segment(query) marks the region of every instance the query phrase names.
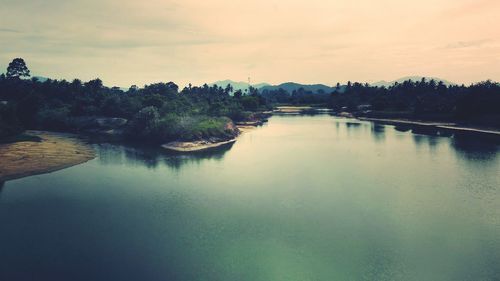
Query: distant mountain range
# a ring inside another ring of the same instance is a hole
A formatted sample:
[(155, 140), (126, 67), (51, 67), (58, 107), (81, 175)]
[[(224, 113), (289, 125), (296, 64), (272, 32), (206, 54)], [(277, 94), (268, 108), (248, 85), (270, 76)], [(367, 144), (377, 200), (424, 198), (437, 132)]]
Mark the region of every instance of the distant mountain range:
[[(327, 93), (329, 93), (335, 90), (335, 87), (331, 87), (323, 84), (311, 84), (313, 85), (305, 84), (301, 84), (292, 82), (283, 83), (278, 85), (272, 85), (267, 83), (253, 84), (252, 86), (257, 89), (261, 91), (268, 90), (268, 91), (281, 89), (285, 90), (290, 93), (301, 88), (307, 91), (317, 92), (318, 90), (322, 90)], [(222, 81), (218, 81), (209, 85), (216, 85), (225, 88), (228, 84), (233, 87), (234, 91), (239, 90), (243, 91), (249, 88), (249, 84), (245, 82), (237, 82), (230, 80), (226, 80)], [(343, 90), (345, 86), (341, 86), (341, 90)]]
[(48, 80), (50, 78), (39, 76), (34, 76), (31, 78), (35, 78), (40, 82), (44, 82)]
[[(246, 82), (237, 82), (230, 80), (222, 80), (224, 81), (219, 81), (209, 84), (209, 86), (217, 85), (218, 86), (224, 88), (228, 85), (232, 86), (234, 91), (240, 90), (243, 91), (248, 90), (250, 84)], [(252, 84), (251, 86), (255, 88), (260, 89), (266, 86), (270, 86), (270, 84), (264, 83), (260, 83), (258, 84)]]
[(434, 80), (437, 82), (442, 81), (445, 85), (449, 86), (451, 85), (455, 85), (457, 84), (440, 78), (433, 77), (413, 76), (407, 76), (409, 77), (404, 77), (393, 81), (387, 82), (389, 81), (381, 81), (369, 84), (372, 86), (383, 87), (381, 86), (388, 87), (393, 85), (397, 82), (398, 83), (402, 83), (405, 81), (411, 80), (416, 82), (417, 81), (421, 81), (424, 77), (427, 81)]
[[(273, 85), (265, 86), (259, 89), (259, 90), (263, 91), (264, 90), (270, 90), (268, 91), (281, 89), (285, 90), (290, 93), (301, 88), (302, 88), (306, 91), (316, 92), (320, 91), (324, 91), (326, 93), (330, 93), (334, 91), (335, 91), (335, 87), (331, 87), (323, 84), (301, 84), (292, 82), (289, 82), (278, 85)], [(341, 91), (343, 90), (344, 86), (341, 86)]]
[[(261, 91), (267, 90), (269, 91), (281, 89), (291, 93), (295, 90), (302, 88), (306, 91), (310, 91), (315, 93), (321, 90), (327, 93), (330, 93), (336, 90), (336, 86), (330, 86), (322, 84), (303, 84), (292, 82), (288, 82), (277, 85), (272, 85), (267, 83), (253, 84), (252, 86), (257, 89)], [(398, 83), (402, 83), (407, 80), (418, 81), (422, 80), (423, 76), (406, 76), (393, 81), (381, 81), (369, 84), (372, 86), (383, 87), (388, 87), (393, 85), (397, 82)], [(225, 81), (220, 81), (210, 84), (225, 88), (228, 84), (232, 86), (235, 91), (240, 90), (244, 91), (249, 88), (249, 84), (246, 82), (237, 82), (230, 80), (223, 80)], [(437, 82), (442, 81), (446, 86), (453, 85), (457, 84), (444, 79), (433, 77), (424, 77), (428, 82), (432, 79)], [(343, 92), (345, 90), (346, 86), (342, 85), (339, 92)]]
[[(310, 91), (315, 93), (321, 90), (326, 93), (330, 93), (336, 90), (336, 86), (330, 86), (322, 84), (303, 84), (292, 82), (287, 82), (277, 85), (272, 85), (268, 83), (264, 83), (252, 84), (251, 86), (261, 91), (267, 90), (269, 91), (281, 89), (291, 93), (295, 90), (302, 88), (306, 91)], [(217, 86), (225, 88), (227, 85), (231, 85), (234, 91), (240, 90), (243, 91), (248, 90), (250, 85), (246, 82), (238, 82), (230, 80), (222, 80), (224, 81), (219, 81), (209, 84), (209, 86), (217, 85)], [(383, 87), (388, 87), (394, 85), (394, 83), (401, 83), (408, 80), (417, 81), (421, 81), (423, 77), (421, 76), (408, 76), (392, 81), (379, 81), (374, 83), (370, 83), (371, 86)], [(453, 85), (457, 84), (444, 79), (433, 77), (425, 77), (429, 82), (432, 79), (437, 82), (442, 81), (446, 86)], [(33, 76), (33, 78), (37, 78), (40, 82), (44, 82), (49, 79), (45, 77), (41, 76)], [(340, 92), (344, 92), (346, 85), (341, 85)], [(120, 88), (124, 91), (128, 91), (128, 88)]]

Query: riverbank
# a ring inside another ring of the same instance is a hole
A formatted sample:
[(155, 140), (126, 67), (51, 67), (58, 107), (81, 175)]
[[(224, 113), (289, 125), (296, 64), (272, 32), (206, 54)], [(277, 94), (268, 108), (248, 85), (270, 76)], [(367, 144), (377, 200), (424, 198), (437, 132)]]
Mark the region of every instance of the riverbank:
[(163, 148), (173, 151), (180, 152), (190, 152), (203, 151), (208, 149), (212, 149), (223, 146), (232, 144), (237, 141), (235, 139), (224, 141), (216, 141), (212, 142), (204, 140), (203, 141), (183, 142), (172, 142), (162, 145)]
[(176, 141), (168, 143), (161, 145), (162, 148), (172, 151), (179, 152), (195, 152), (218, 148), (219, 147), (231, 145), (235, 143), (238, 136), (242, 134), (252, 130), (263, 124), (264, 123), (261, 122), (253, 124), (236, 125), (237, 131), (238, 129), (238, 134), (235, 138), (226, 140), (214, 139), (191, 141), (181, 142), (183, 141)]
[(95, 151), (75, 135), (71, 134), (59, 133), (40, 131), (28, 131), (27, 134), (41, 139), (41, 141), (24, 141), (7, 144), (0, 144), (0, 182), (38, 174), (47, 173), (66, 168), (89, 161), (95, 157)]
[(415, 127), (424, 128), (432, 130), (443, 130), (451, 132), (472, 133), (477, 133), (485, 135), (489, 135), (493, 136), (500, 137), (500, 130), (479, 128), (479, 127), (462, 126), (455, 123), (439, 122), (434, 122), (418, 121), (398, 119), (374, 118), (362, 117), (358, 117), (357, 120), (376, 122), (391, 125), (402, 126), (400, 125)]
[(243, 133), (250, 131), (262, 125), (268, 121), (268, 119), (272, 114), (272, 112), (258, 112), (260, 113), (255, 113), (248, 117), (245, 121), (234, 122), (228, 122), (225, 126), (225, 131), (231, 132), (233, 138), (225, 138), (215, 137), (192, 141), (175, 141), (164, 144), (161, 147), (168, 150), (178, 152), (195, 152), (218, 148), (219, 147), (231, 145), (235, 143), (237, 139), (237, 137)]
[(311, 106), (278, 106), (273, 112), (277, 114), (300, 114), (305, 111), (311, 110), (314, 108)]

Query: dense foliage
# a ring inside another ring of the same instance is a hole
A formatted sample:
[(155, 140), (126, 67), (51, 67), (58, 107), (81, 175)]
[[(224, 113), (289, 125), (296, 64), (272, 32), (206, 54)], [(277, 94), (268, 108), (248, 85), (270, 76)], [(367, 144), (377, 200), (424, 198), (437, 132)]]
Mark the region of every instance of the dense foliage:
[(490, 81), (482, 82), (468, 86), (452, 85), (448, 86), (439, 81), (422, 79), (421, 81), (414, 81), (410, 80), (395, 84), (389, 87), (377, 87), (366, 84), (348, 82), (346, 86), (337, 85), (331, 93), (321, 91), (313, 92), (300, 88), (291, 92), (287, 92), (283, 89), (263, 90), (261, 94), (270, 103), (301, 105), (321, 105), (329, 107), (336, 112), (351, 112), (358, 116), (363, 116), (383, 118), (400, 118), (441, 121), (450, 121), (468, 124), (500, 128), (500, 84)]
[(23, 129), (22, 128), (18, 119), (17, 118), (15, 108), (11, 106), (1, 103), (0, 106), (0, 138), (11, 136), (21, 133)]
[(251, 87), (248, 91), (234, 91), (229, 84), (226, 88), (205, 85), (196, 87), (190, 85), (181, 90), (174, 82), (150, 84), (140, 88), (134, 85), (125, 91), (116, 87), (105, 87), (100, 79), (83, 82), (77, 79), (70, 81), (23, 79), (30, 75), (23, 59), (15, 59), (9, 66), (8, 75), (0, 74), (0, 137), (18, 134), (25, 129), (37, 129), (67, 131), (73, 131), (79, 128), (78, 122), (87, 117), (117, 117), (129, 120), (124, 134), (132, 139), (162, 141), (178, 139), (193, 139), (228, 136), (227, 124), (231, 121), (242, 121), (248, 119), (252, 112), (272, 109), (273, 104), (316, 104), (330, 107), (337, 112), (345, 111), (372, 117), (441, 120), (448, 120), (500, 128), (500, 84), (488, 81), (468, 86), (448, 86), (434, 80), (408, 81), (397, 83), (390, 87), (373, 87), (367, 84), (349, 83), (345, 87), (338, 84), (334, 91), (330, 93), (321, 90), (314, 92), (300, 88), (290, 93), (283, 89), (263, 90), (260, 94), (257, 89)]
[(171, 82), (147, 85), (142, 88), (132, 86), (126, 92), (116, 87), (110, 88), (104, 86), (101, 80), (97, 79), (85, 82), (79, 80), (67, 81), (47, 80), (42, 82), (36, 79), (22, 79), (17, 76), (8, 77), (2, 74), (0, 78), (0, 136), (16, 134), (24, 129), (36, 129), (70, 131), (75, 129), (74, 121), (86, 116), (109, 117), (118, 117), (130, 120), (125, 132), (132, 138), (161, 141), (175, 139), (191, 139), (215, 136), (223, 137), (227, 134), (226, 125), (230, 118), (236, 121), (244, 119), (253, 111), (269, 109), (269, 104), (256, 92), (245, 94), (232, 94), (232, 89), (205, 85), (198, 87), (188, 86), (180, 91), (177, 85)]
[(347, 111), (374, 117), (389, 117), (428, 120), (454, 121), (455, 122), (489, 126), (500, 128), (500, 84), (489, 81), (474, 84), (468, 87), (455, 85), (447, 86), (441, 82), (421, 80), (422, 81), (413, 81), (409, 80), (402, 83), (397, 83), (388, 88), (382, 87), (372, 87), (368, 85), (358, 83), (348, 84), (343, 93), (333, 93), (328, 105), (337, 111)]
[(281, 88), (274, 90), (263, 90), (261, 94), (267, 100), (272, 103), (288, 104), (295, 105), (323, 105), (329, 102), (331, 98), (331, 93), (326, 92), (322, 90), (319, 90), (315, 92), (307, 90), (300, 88), (296, 90), (289, 92)]

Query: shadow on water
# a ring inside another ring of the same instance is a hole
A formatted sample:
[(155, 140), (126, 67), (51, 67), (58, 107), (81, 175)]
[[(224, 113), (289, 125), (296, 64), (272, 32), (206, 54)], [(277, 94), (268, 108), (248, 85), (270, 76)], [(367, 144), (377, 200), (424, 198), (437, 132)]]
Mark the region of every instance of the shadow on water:
[(346, 127), (350, 129), (353, 128), (358, 128), (362, 125), (361, 123), (351, 122), (345, 122)]
[(412, 137), (415, 145), (418, 147), (428, 146), (431, 151), (434, 151), (440, 141), (440, 140), (439, 136), (431, 134), (422, 134), (412, 133)]
[(352, 122), (346, 121), (348, 122), (337, 122), (337, 124), (339, 124), (344, 128), (346, 133), (349, 138), (356, 138), (360, 136), (359, 134), (361, 133), (363, 128), (366, 124), (361, 123), (357, 122)]
[(205, 160), (212, 160), (221, 161), (224, 157), (226, 153), (231, 149), (234, 143), (230, 143), (210, 150), (189, 153), (171, 152), (165, 152), (161, 153), (165, 156), (163, 159), (165, 164), (172, 168), (176, 169), (180, 169), (184, 165), (190, 163), (198, 163)]
[(464, 134), (455, 134), (451, 140), (451, 144), (455, 151), (460, 157), (471, 160), (494, 161), (500, 151), (500, 143), (497, 139), (493, 139), (487, 136)]
[(105, 165), (119, 165), (123, 164), (139, 166), (144, 166), (151, 169), (157, 168), (159, 164), (164, 164), (173, 169), (180, 169), (184, 164), (195, 163), (210, 159), (219, 161), (223, 159), (226, 152), (230, 150), (233, 144), (233, 143), (205, 151), (193, 152), (188, 153), (172, 152), (162, 148), (140, 145), (126, 145), (104, 144), (95, 145), (95, 149), (97, 153), (99, 162)]
[(386, 132), (385, 129), (387, 128), (383, 125), (375, 123), (371, 123), (371, 128), (370, 126), (371, 132), (371, 134), (373, 138), (376, 142), (380, 142), (385, 141), (386, 135), (385, 136)]
[(415, 144), (420, 147), (426, 145), (431, 149), (433, 149), (438, 145), (441, 140), (448, 140), (452, 149), (462, 158), (473, 160), (491, 161), (496, 159), (498, 151), (500, 153), (500, 139), (497, 137), (473, 133), (450, 132), (445, 130), (418, 130), (412, 129), (412, 136)]
[(412, 127), (408, 125), (397, 125), (394, 127), (396, 131), (402, 132), (406, 132), (411, 131)]
[(385, 141), (386, 137), (386, 126), (381, 124), (373, 123), (348, 122), (336, 122), (336, 128), (338, 131), (341, 125), (345, 126), (346, 131), (350, 135), (357, 132), (369, 132), (372, 138), (377, 142), (381, 142)]

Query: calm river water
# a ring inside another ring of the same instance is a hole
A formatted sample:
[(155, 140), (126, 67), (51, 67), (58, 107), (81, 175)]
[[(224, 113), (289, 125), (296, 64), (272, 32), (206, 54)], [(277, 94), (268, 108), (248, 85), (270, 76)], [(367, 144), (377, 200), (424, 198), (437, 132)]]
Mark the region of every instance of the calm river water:
[(99, 156), (90, 162), (57, 172), (6, 182), (0, 190), (0, 280), (102, 281), (119, 280), (207, 280), (296, 281), (315, 280), (472, 280), (500, 280), (500, 145), (476, 136), (436, 137), (399, 131), (393, 127), (321, 115), (317, 116), (273, 116), (268, 124), (242, 135), (232, 147), (209, 153), (190, 155), (172, 155), (160, 150), (104, 144), (94, 146)]

